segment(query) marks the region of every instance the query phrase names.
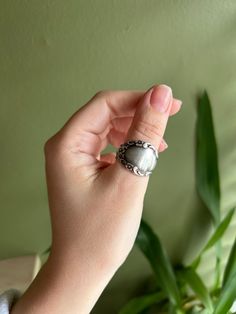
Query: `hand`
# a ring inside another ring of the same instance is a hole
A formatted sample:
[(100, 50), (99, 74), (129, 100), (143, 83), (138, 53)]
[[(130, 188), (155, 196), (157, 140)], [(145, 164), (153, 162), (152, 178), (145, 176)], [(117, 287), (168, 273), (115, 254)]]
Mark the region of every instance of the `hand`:
[[(25, 310), (29, 301), (24, 303), (24, 313), (89, 313), (103, 290), (115, 272), (124, 261), (132, 248), (137, 234), (141, 218), (145, 193), (148, 182), (148, 177), (137, 177), (115, 160), (115, 153), (101, 155), (101, 151), (110, 143), (116, 147), (128, 140), (140, 139), (152, 143), (159, 152), (166, 148), (163, 137), (169, 115), (177, 113), (181, 106), (181, 102), (173, 98), (171, 89), (165, 85), (153, 86), (148, 92), (132, 91), (106, 91), (98, 93), (84, 106), (74, 114), (58, 133), (48, 140), (45, 146), (46, 170), (49, 204), (52, 224), (52, 250), (48, 261), (33, 285), (32, 292), (26, 292), (26, 300), (31, 294), (31, 300), (37, 296), (37, 308), (29, 307), (29, 312)], [(47, 292), (39, 294), (37, 287), (44, 287)], [(67, 310), (70, 303), (70, 311)]]

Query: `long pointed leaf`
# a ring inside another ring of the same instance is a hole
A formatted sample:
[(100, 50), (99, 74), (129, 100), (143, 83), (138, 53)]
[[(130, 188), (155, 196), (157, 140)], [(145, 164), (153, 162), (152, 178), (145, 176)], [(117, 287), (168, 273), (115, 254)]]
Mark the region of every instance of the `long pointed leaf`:
[(156, 235), (152, 230), (147, 223), (142, 220), (138, 234), (136, 239), (136, 243), (141, 250), (147, 258), (163, 290), (166, 294), (173, 305), (179, 307), (180, 305), (180, 296), (172, 266), (165, 251), (162, 247), (160, 241)]
[(192, 267), (195, 269), (199, 266), (201, 260), (202, 254), (212, 247), (222, 238), (228, 227), (231, 221), (235, 211), (235, 208), (234, 208), (230, 210), (223, 220), (216, 229), (210, 238), (207, 243), (204, 247), (199, 254), (192, 263), (191, 266)]
[(234, 274), (227, 282), (224, 288), (223, 289), (215, 308), (215, 312), (214, 310), (213, 314), (219, 314), (228, 313), (228, 312), (232, 306), (236, 298), (236, 274)]
[(230, 278), (236, 274), (236, 237), (235, 239), (234, 244), (231, 250), (226, 266), (223, 279), (223, 286), (225, 286)]
[(196, 294), (204, 305), (206, 309), (210, 311), (212, 314), (213, 308), (213, 306), (211, 298), (209, 293), (207, 289), (202, 280), (194, 270), (193, 268), (189, 267), (187, 268), (185, 268), (179, 271), (179, 276), (183, 279), (184, 279), (186, 283), (190, 286), (194, 293), (196, 293)]
[(215, 224), (219, 224), (220, 220), (220, 185), (219, 178), (218, 161), (217, 146), (214, 132), (214, 128), (211, 109), (210, 101), (206, 91), (205, 91), (202, 96), (199, 100), (197, 109), (198, 115), (197, 114), (196, 135), (196, 180), (197, 190), (202, 200), (205, 204), (209, 210)]
[(139, 297), (133, 299), (124, 306), (119, 313), (120, 314), (138, 314), (142, 312), (144, 310), (148, 308), (152, 305), (156, 304), (166, 299), (166, 295), (162, 292), (156, 292), (158, 293), (154, 293), (147, 295)]
[(207, 243), (203, 250), (204, 253), (206, 251), (215, 245), (222, 237), (227, 229), (232, 219), (233, 215), (235, 211), (235, 208), (234, 208), (232, 209), (231, 209), (219, 225)]

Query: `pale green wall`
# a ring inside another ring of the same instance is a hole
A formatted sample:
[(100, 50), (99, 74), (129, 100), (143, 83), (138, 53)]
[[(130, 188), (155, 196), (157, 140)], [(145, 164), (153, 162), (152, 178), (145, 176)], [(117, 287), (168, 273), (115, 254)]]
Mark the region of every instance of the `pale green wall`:
[[(145, 89), (156, 83), (166, 83), (173, 87), (174, 94), (184, 101), (182, 112), (171, 120), (166, 134), (169, 150), (162, 155), (157, 169), (151, 178), (145, 204), (145, 217), (159, 233), (173, 259), (187, 258), (201, 245), (209, 223), (197, 204), (194, 190), (193, 143), (195, 116), (195, 96), (206, 87), (214, 106), (213, 110), (219, 147), (223, 197), (222, 210), (226, 210), (236, 202), (235, 190), (236, 186), (236, 150), (235, 146), (236, 110), (236, 1), (208, 0), (159, 1), (155, 0), (95, 0), (91, 1), (73, 0), (0, 0), (0, 155), (1, 167), (0, 198), (1, 204), (0, 227), (0, 256), (5, 257), (42, 251), (50, 244), (50, 228), (45, 184), (43, 146), (44, 142), (59, 129), (74, 111), (82, 105), (97, 91), (103, 89)], [(137, 284), (149, 274), (149, 267), (139, 252), (133, 250), (125, 265), (120, 269), (93, 313), (114, 313), (135, 288)], [(235, 232), (233, 226), (227, 235), (230, 243)], [(207, 264), (205, 271), (213, 265)]]

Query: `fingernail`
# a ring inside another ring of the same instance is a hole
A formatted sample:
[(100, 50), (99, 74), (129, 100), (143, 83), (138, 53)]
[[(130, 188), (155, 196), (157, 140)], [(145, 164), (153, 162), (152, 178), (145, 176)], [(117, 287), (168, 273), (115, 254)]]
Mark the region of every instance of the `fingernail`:
[(180, 99), (177, 99), (175, 100), (177, 104), (181, 107), (183, 103)]
[(167, 149), (168, 148), (168, 144), (166, 143), (164, 139), (162, 141), (163, 149)]
[(164, 139), (163, 138), (158, 149), (159, 152), (163, 152), (164, 151), (168, 148), (168, 144), (166, 143)]
[(172, 91), (170, 87), (166, 85), (160, 85), (155, 87), (154, 86), (150, 99), (150, 103), (154, 109), (156, 109), (158, 112), (163, 113), (167, 111), (170, 104), (170, 101), (172, 97)]

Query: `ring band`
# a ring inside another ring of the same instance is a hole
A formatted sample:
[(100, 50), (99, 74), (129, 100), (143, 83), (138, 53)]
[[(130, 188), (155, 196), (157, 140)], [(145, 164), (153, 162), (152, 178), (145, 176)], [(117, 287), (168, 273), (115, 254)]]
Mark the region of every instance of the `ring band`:
[(155, 147), (150, 143), (140, 140), (130, 140), (120, 145), (120, 146), (116, 154), (116, 159), (126, 168), (134, 174), (140, 176), (149, 176), (155, 168), (157, 161), (158, 157), (158, 153)]

